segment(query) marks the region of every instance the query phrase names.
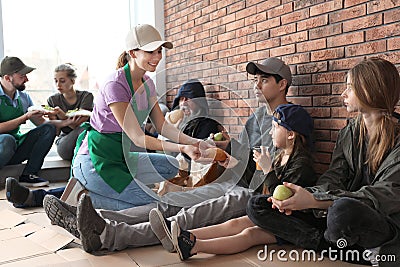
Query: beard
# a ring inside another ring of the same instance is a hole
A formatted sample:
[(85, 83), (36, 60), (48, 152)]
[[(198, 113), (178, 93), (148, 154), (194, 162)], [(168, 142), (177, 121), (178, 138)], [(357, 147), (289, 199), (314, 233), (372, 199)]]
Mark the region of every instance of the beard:
[(24, 83), (19, 85), (18, 85), (13, 82), (11, 82), (15, 89), (19, 91), (23, 91), (27, 88), (26, 87)]

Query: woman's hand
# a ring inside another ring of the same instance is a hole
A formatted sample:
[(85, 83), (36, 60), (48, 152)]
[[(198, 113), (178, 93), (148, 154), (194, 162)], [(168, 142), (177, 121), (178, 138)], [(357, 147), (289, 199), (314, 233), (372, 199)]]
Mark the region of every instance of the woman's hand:
[(53, 109), (53, 110), (46, 112), (46, 114), (49, 118), (50, 120), (54, 120), (58, 119), (63, 120), (68, 119), (65, 112), (59, 107), (58, 106)]
[(272, 165), (272, 161), (271, 156), (269, 152), (265, 146), (261, 146), (261, 152), (256, 151), (258, 150), (253, 149), (253, 159), (263, 171), (264, 175), (265, 174), (269, 173)]
[(201, 157), (201, 155), (200, 150), (198, 145), (180, 145), (180, 149), (181, 153), (184, 153), (188, 155), (191, 159), (196, 161), (197, 159)]
[(291, 215), (293, 210), (302, 210), (310, 208), (315, 208), (315, 204), (316, 200), (310, 192), (299, 186), (291, 183), (284, 182), (283, 184), (290, 189), (291, 189), (294, 194), (289, 198), (285, 200), (281, 201), (276, 199), (272, 197), (268, 198), (268, 201), (272, 203), (272, 208), (277, 208), (281, 212), (287, 215)]

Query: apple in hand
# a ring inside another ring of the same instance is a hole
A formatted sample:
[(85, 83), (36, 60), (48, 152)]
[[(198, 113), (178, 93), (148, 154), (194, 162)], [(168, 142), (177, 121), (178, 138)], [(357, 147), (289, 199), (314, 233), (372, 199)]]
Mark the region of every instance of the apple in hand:
[(275, 189), (273, 193), (273, 198), (277, 199), (278, 200), (284, 200), (290, 198), (293, 194), (294, 193), (290, 189), (283, 185), (278, 185)]
[(219, 133), (214, 134), (214, 140), (217, 141), (222, 141), (223, 139), (224, 138), (222, 133), (221, 132), (217, 132)]

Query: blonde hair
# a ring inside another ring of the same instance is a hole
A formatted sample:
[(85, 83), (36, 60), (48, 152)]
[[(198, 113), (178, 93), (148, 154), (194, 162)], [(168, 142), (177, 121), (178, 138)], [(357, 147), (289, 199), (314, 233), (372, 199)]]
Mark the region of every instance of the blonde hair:
[[(375, 174), (385, 157), (387, 152), (392, 149), (399, 134), (399, 126), (397, 122), (393, 121), (392, 116), (400, 96), (400, 77), (396, 68), (393, 64), (386, 60), (378, 58), (371, 58), (362, 61), (350, 70), (348, 74), (356, 95), (362, 108), (368, 111), (376, 111), (381, 112), (383, 116), (380, 119), (372, 132), (369, 132), (369, 140), (367, 150), (367, 157), (366, 161), (372, 174)], [(356, 120), (360, 127), (360, 145), (367, 139), (367, 130), (365, 124), (360, 114)]]

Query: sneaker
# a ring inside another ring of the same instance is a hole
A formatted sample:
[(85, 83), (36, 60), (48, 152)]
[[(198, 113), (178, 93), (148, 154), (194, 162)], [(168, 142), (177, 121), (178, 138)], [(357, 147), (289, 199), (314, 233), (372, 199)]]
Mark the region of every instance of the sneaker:
[(151, 228), (153, 232), (157, 237), (160, 241), (162, 245), (166, 250), (170, 252), (174, 252), (176, 250), (172, 241), (171, 230), (171, 221), (167, 220), (160, 211), (156, 208), (155, 208), (150, 211), (149, 216), (149, 221)]
[(76, 237), (80, 239), (80, 236), (77, 227), (77, 216), (76, 218), (77, 208), (66, 204), (56, 197), (52, 195), (45, 195), (43, 202), (43, 206), (46, 213), (51, 222), (51, 224), (60, 226), (69, 232)]
[(181, 229), (176, 221), (172, 221), (171, 226), (171, 231), (173, 243), (177, 252), (178, 252), (179, 256), (182, 261), (187, 259), (196, 254), (191, 254), (191, 251), (194, 246), (196, 241), (196, 237), (191, 233), (188, 231)]
[(87, 193), (88, 192), (84, 186), (77, 179), (73, 177), (72, 176), (69, 180), (67, 185), (60, 199), (67, 204), (74, 206), (77, 206), (80, 197), (83, 193)]
[(106, 224), (105, 220), (98, 214), (92, 205), (91, 199), (88, 194), (82, 194), (79, 201), (77, 209), (77, 224), (79, 233), (83, 248), (86, 252), (91, 253), (100, 250), (102, 246), (102, 243), (100, 239), (100, 236), (105, 228)]
[(28, 174), (30, 175), (21, 175), (19, 179), (19, 183), (24, 186), (31, 187), (38, 187), (45, 186), (49, 185), (49, 181), (46, 180), (38, 176), (33, 174)]
[(12, 203), (16, 207), (23, 207), (28, 198), (30, 190), (24, 186), (21, 185), (15, 178), (9, 177), (6, 180), (6, 186), (5, 184), (6, 194), (7, 200)]

